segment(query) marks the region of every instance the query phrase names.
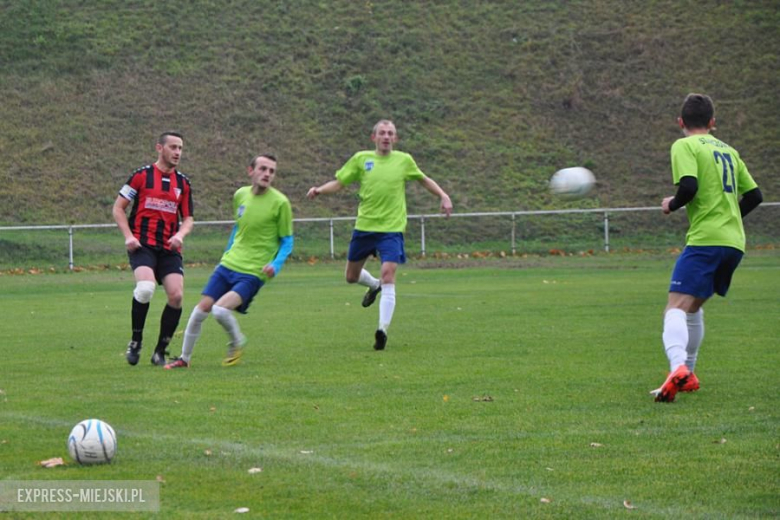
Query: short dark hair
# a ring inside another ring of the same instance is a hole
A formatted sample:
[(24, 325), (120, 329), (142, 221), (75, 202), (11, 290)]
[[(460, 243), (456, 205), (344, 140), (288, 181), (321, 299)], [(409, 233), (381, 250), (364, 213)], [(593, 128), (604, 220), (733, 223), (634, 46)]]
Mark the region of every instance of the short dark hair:
[(270, 154), (261, 154), (256, 156), (252, 159), (252, 160), (249, 166), (253, 169), (256, 165), (257, 160), (262, 157), (269, 159), (276, 163), (278, 159), (274, 156)]
[(177, 137), (183, 140), (184, 139), (182, 134), (178, 132), (170, 131), (166, 131), (168, 132), (163, 132), (159, 137), (157, 141), (157, 143), (161, 145), (165, 145), (167, 141), (167, 137), (170, 136)]
[(681, 109), (681, 117), (686, 128), (696, 129), (701, 128), (707, 128), (714, 115), (714, 105), (712, 99), (708, 96), (703, 94), (691, 93), (686, 96)]

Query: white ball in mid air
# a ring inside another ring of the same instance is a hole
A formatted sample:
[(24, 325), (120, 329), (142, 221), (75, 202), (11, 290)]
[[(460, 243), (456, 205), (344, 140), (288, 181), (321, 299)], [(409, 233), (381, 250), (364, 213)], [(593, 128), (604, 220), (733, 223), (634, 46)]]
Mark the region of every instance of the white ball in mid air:
[(583, 167), (569, 167), (557, 171), (552, 177), (550, 181), (550, 189), (553, 194), (566, 198), (574, 199), (583, 197), (589, 193), (593, 188), (595, 184), (595, 177), (591, 171)]
[(117, 446), (116, 435), (113, 429), (109, 424), (98, 419), (87, 419), (77, 424), (72, 430), (68, 438), (68, 449), (70, 456), (81, 465), (109, 463), (115, 455)]

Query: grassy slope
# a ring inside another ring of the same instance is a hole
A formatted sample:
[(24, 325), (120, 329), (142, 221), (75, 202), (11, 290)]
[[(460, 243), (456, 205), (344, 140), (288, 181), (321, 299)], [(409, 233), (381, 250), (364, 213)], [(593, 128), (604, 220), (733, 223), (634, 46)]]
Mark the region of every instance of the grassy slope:
[[(739, 147), (769, 200), (776, 200), (780, 181), (772, 172), (779, 158), (777, 125), (763, 125), (779, 116), (776, 94), (780, 16), (769, 1), (705, 6), (683, 2), (568, 2), (557, 5), (546, 2), (339, 2), (204, 1), (174, 4), (146, 0), (90, 2), (1, 0), (0, 25), (0, 223), (108, 222), (116, 191), (132, 169), (153, 159), (153, 138), (163, 129), (178, 128), (188, 136), (182, 169), (193, 177), (199, 219), (228, 218), (228, 195), (243, 182), (243, 164), (258, 150), (272, 150), (282, 158), (279, 186), (289, 194), (298, 217), (354, 213), (352, 196), (333, 197), (312, 205), (304, 203), (305, 188), (328, 178), (353, 151), (369, 146), (369, 128), (380, 116), (396, 119), (402, 136), (401, 148), (413, 153), (422, 167), (452, 193), (458, 211), (555, 207), (542, 188), (553, 170), (568, 164), (588, 164), (600, 180), (597, 196), (578, 205), (652, 205), (669, 192), (668, 148), (678, 134), (673, 121), (682, 97), (693, 89), (708, 92), (716, 99), (722, 138)], [(411, 211), (435, 211), (436, 203), (417, 187), (410, 189)]]

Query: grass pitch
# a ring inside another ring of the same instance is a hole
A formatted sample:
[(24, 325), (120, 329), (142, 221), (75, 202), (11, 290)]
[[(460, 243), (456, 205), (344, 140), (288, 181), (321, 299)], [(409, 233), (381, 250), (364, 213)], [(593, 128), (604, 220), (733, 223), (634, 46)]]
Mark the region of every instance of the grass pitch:
[[(491, 261), (479, 266), (437, 266), (430, 260), (401, 267), (397, 282), (398, 303), (386, 352), (371, 350), (378, 308), (361, 308), (362, 289), (343, 282), (342, 264), (289, 264), (279, 278), (263, 289), (240, 324), (250, 341), (240, 366), (220, 367), (227, 337), (213, 318), (206, 321), (189, 370), (165, 371), (149, 364), (165, 295), (159, 290), (152, 303), (141, 362), (131, 368), (122, 357), (128, 339), (132, 277), (129, 271), (0, 277), (3, 339), (0, 345), (0, 459), (5, 480), (161, 480), (161, 518), (230, 517), (239, 506), (266, 518), (658, 518), (671, 517), (742, 518), (780, 515), (778, 476), (780, 263), (776, 254), (755, 252), (744, 258), (727, 299), (715, 298), (705, 306), (706, 333), (697, 370), (703, 388), (695, 394), (681, 394), (674, 404), (655, 404), (647, 392), (664, 381), (667, 365), (659, 335), (673, 257), (602, 255), (591, 257)], [(110, 466), (39, 468), (36, 461), (67, 454), (66, 439), (72, 425), (91, 416), (109, 422), (118, 431), (118, 454)], [(182, 329), (211, 270), (193, 268), (188, 273)], [(172, 345), (172, 355), (180, 353), (181, 331)]]

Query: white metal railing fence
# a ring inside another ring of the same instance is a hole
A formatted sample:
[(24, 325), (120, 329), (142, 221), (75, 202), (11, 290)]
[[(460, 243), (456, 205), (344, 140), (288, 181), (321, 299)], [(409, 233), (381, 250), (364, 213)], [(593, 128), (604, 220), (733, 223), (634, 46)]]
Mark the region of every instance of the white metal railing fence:
[[(646, 207), (606, 208), (551, 210), (490, 212), (458, 213), (451, 214), (450, 218), (497, 217), (511, 217), (510, 247), (513, 255), (517, 252), (517, 225), (518, 217), (531, 216), (575, 214), (603, 214), (603, 228), (604, 248), (605, 252), (610, 252), (610, 214), (633, 212), (660, 211), (659, 206)], [(76, 230), (85, 229), (114, 228), (116, 224), (105, 224), (48, 225), (34, 226), (0, 226), (0, 232), (9, 231), (67, 230), (69, 238), (68, 266), (72, 271), (74, 267), (74, 254), (73, 237)], [(327, 222), (329, 226), (329, 234), (330, 254), (331, 258), (335, 258), (334, 222), (343, 221), (355, 221), (356, 217), (336, 217), (302, 218), (294, 219), (294, 223), (314, 222)], [(422, 215), (409, 215), (407, 220), (420, 222), (420, 239), (421, 255), (426, 256), (426, 237), (425, 230), (426, 220), (445, 218), (442, 214), (426, 214)], [(234, 220), (220, 220), (218, 221), (196, 221), (195, 225), (199, 226), (222, 225), (234, 225)], [(780, 206), (780, 202), (769, 202), (760, 204), (759, 209), (767, 207)]]

